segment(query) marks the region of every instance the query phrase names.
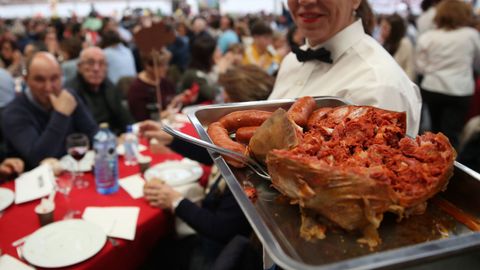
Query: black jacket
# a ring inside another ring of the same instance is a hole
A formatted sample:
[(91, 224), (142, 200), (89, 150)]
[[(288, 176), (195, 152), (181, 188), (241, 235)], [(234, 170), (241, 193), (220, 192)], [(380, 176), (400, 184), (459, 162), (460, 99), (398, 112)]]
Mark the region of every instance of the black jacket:
[(88, 85), (79, 73), (75, 78), (65, 83), (65, 87), (74, 90), (80, 97), (87, 106), (97, 123), (108, 122), (111, 130), (117, 135), (125, 131), (127, 125), (131, 124), (134, 122), (133, 118), (127, 108), (122, 105), (122, 92), (118, 89), (106, 78), (97, 91), (91, 91), (88, 86)]

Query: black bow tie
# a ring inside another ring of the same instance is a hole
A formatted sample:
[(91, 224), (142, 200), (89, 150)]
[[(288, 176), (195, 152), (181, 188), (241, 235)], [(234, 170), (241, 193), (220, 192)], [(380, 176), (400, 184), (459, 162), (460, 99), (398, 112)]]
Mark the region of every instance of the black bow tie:
[(296, 56), (298, 61), (300, 62), (304, 62), (312, 60), (318, 60), (330, 64), (334, 62), (331, 58), (331, 52), (324, 48), (320, 48), (316, 50), (313, 50), (309, 48), (307, 51), (302, 50), (298, 47), (292, 47), (292, 51)]

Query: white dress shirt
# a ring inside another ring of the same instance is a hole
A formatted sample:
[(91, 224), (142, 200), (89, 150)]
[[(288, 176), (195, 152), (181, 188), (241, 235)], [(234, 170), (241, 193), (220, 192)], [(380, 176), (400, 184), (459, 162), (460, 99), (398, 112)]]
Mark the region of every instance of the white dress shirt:
[[(412, 136), (416, 136), (419, 128), (421, 108), (421, 97), (417, 86), (411, 82), (405, 73), (387, 51), (372, 38), (364, 33), (360, 19), (337, 34), (325, 43), (320, 45), (329, 50), (332, 54), (333, 65), (315, 60), (302, 63), (298, 61), (293, 53), (288, 54), (282, 62), (273, 91), (268, 99), (293, 98), (305, 96), (335, 96), (344, 98), (357, 105), (368, 105), (395, 111), (405, 111), (407, 115), (407, 133)], [(301, 49), (305, 49), (310, 45), (306, 44)]]
[(475, 29), (467, 27), (463, 27), (458, 29), (449, 31), (442, 29), (430, 30), (423, 34), (419, 39), (417, 43), (416, 53), (416, 63), (417, 71), (423, 74), (424, 78), (421, 85), (424, 89), (443, 94), (457, 96), (466, 96), (474, 94), (474, 85), (473, 68), (475, 61), (480, 59), (480, 38), (478, 33)]

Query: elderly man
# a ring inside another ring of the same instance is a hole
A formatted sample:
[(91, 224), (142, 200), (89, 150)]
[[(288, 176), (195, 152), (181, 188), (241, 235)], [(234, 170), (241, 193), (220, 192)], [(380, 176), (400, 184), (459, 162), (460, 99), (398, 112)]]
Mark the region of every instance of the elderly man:
[(78, 65), (78, 73), (76, 77), (65, 84), (66, 88), (75, 90), (85, 103), (93, 115), (97, 123), (105, 122), (109, 123), (110, 128), (117, 134), (123, 133), (127, 125), (132, 123), (133, 119), (128, 110), (122, 104), (121, 92), (114, 86), (106, 76), (107, 72), (107, 67), (106, 60), (103, 50), (97, 47), (91, 47), (83, 50), (80, 54)]
[(418, 133), (420, 120), (421, 98), (418, 88), (408, 77), (391, 56), (372, 38), (365, 34), (361, 20), (356, 18), (355, 14), (368, 14), (368, 12), (362, 12), (365, 8), (369, 8), (367, 0), (288, 0), (288, 5), (293, 18), (298, 28), (306, 37), (307, 44), (299, 48), (292, 48), (293, 52), (286, 56), (281, 65), (273, 91), (269, 99), (286, 98), (293, 98), (303, 96), (336, 96), (344, 98), (358, 105), (369, 105), (395, 111), (405, 111), (407, 115), (407, 134), (414, 136)]
[(36, 53), (27, 66), (26, 82), (28, 87), (25, 92), (15, 98), (4, 110), (2, 126), (7, 149), (7, 155), (19, 157), (25, 161), (27, 169), (38, 165), (41, 160), (47, 157), (54, 157), (59, 158), (66, 154), (65, 140), (68, 135), (74, 133), (83, 133), (92, 138), (97, 129), (97, 125), (83, 103), (75, 94), (63, 89), (61, 85), (62, 74), (60, 66), (52, 54), (44, 52)]

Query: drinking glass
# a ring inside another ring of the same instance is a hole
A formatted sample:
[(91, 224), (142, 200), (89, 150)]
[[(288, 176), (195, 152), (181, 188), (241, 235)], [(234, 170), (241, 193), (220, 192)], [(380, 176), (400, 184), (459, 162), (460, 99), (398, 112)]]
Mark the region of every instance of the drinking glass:
[(61, 175), (56, 178), (56, 190), (64, 195), (67, 207), (67, 210), (63, 218), (64, 219), (70, 219), (74, 218), (76, 211), (70, 209), (70, 202), (69, 193), (71, 192), (73, 185), (74, 178), (74, 174), (69, 172), (63, 172)]
[(74, 183), (76, 187), (80, 189), (85, 188), (89, 186), (89, 182), (81, 178), (79, 174), (80, 166), (80, 162), (88, 151), (89, 149), (89, 141), (88, 137), (84, 134), (78, 133), (73, 133), (67, 137), (66, 142), (66, 146), (68, 153), (76, 162), (76, 168), (77, 169), (73, 170), (74, 176)]

